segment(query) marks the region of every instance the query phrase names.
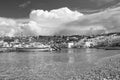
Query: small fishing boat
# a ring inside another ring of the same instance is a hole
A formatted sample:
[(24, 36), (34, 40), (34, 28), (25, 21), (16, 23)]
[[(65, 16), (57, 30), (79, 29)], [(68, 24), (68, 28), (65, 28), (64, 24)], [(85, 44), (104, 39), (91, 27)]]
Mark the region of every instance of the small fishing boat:
[(120, 50), (120, 47), (105, 47), (105, 50)]
[(97, 47), (97, 49), (101, 49), (108, 50), (120, 50), (120, 47)]
[(32, 47), (34, 48), (16, 48), (16, 51), (19, 52), (43, 52), (52, 51), (52, 49), (50, 48), (38, 48)]
[(7, 52), (8, 50), (8, 48), (6, 47), (0, 47), (0, 52)]
[(0, 47), (0, 52), (12, 52), (16, 51), (16, 48), (8, 47)]

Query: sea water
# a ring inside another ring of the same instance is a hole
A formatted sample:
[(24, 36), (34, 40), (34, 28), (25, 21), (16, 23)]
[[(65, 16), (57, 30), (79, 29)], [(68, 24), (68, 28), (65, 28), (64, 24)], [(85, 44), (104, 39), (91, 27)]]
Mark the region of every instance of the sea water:
[(61, 51), (47, 52), (16, 52), (4, 53), (0, 53), (0, 80), (36, 80), (66, 80), (70, 78), (72, 76), (78, 75), (87, 70), (88, 70), (94, 66), (97, 61), (99, 61), (104, 58), (116, 55), (120, 53), (120, 50), (113, 51), (111, 50), (93, 49), (62, 49)]

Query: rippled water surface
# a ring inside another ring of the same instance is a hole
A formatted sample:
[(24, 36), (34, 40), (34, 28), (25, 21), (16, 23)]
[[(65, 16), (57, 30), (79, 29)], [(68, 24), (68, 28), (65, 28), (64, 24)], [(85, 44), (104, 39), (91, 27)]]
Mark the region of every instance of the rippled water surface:
[(22, 52), (16, 53), (17, 52), (9, 53), (0, 53), (0, 80), (2, 79), (3, 80), (66, 80), (75, 75), (78, 75), (88, 69), (95, 65), (95, 63), (103, 58), (112, 56), (116, 55), (120, 53), (120, 50), (116, 50), (114, 51), (110, 50), (106, 50), (88, 49), (63, 49), (62, 51), (56, 52), (30, 52), (20, 53)]

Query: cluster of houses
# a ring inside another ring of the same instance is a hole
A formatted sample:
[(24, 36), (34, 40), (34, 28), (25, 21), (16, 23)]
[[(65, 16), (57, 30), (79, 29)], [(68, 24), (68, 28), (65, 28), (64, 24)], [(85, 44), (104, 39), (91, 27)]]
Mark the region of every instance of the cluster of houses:
[(8, 42), (7, 42), (3, 40), (0, 41), (0, 47), (7, 47), (18, 48), (16, 47), (20, 48), (27, 47), (25, 48), (34, 47), (39, 48), (50, 47), (50, 45), (39, 43), (41, 42), (20, 42), (19, 39), (15, 39), (14, 41)]
[(51, 36), (46, 37), (42, 36), (38, 38), (39, 37), (28, 37), (20, 38), (22, 37), (18, 38), (12, 38), (12, 41), (11, 38), (8, 38), (8, 40), (6, 40), (3, 38), (0, 39), (0, 47), (14, 47), (12, 48), (21, 47), (19, 48), (24, 47), (28, 47), (26, 48), (33, 47), (37, 47), (41, 48), (55, 46), (62, 48), (86, 48), (97, 47), (101, 46), (99, 47), (103, 46), (101, 47), (108, 46), (120, 46), (120, 35), (114, 34), (110, 34), (112, 35), (106, 35), (108, 36), (104, 35), (94, 36), (95, 37), (91, 36), (93, 37), (89, 36), (85, 37), (81, 36), (83, 37), (77, 36), (62, 36), (64, 37), (57, 36), (59, 37), (55, 36), (49, 37)]
[(112, 34), (114, 35), (104, 36), (99, 36), (92, 38), (86, 38), (86, 37), (82, 39), (77, 42), (72, 42), (68, 43), (68, 48), (72, 48), (73, 47), (78, 48), (82, 48), (80, 47), (85, 48), (89, 48), (100, 47), (113, 46), (119, 46), (120, 48), (120, 35)]

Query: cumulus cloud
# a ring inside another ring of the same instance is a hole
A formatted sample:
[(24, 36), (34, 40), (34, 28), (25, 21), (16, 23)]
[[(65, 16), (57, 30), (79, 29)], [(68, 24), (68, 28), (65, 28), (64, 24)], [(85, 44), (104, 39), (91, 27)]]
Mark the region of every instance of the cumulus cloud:
[[(49, 20), (53, 20), (56, 21), (54, 20), (64, 21), (70, 21), (78, 19), (79, 17), (83, 15), (83, 14), (77, 11), (73, 11), (69, 9), (66, 7), (58, 9), (54, 9), (50, 11), (44, 10), (46, 11), (42, 10), (33, 10), (30, 14), (30, 19), (32, 19), (36, 21), (37, 20), (42, 20), (40, 19), (44, 20), (49, 19)], [(37, 19), (36, 20), (36, 18), (37, 18)], [(63, 19), (64, 19), (65, 20), (63, 20)]]
[(4, 18), (0, 17), (0, 36), (12, 36), (10, 37), (15, 36), (13, 35), (17, 33), (15, 32), (17, 32), (19, 28), (15, 27), (17, 26), (16, 21), (15, 21), (12, 19)]
[(99, 31), (103, 33), (106, 32), (119, 32), (120, 30), (120, 8), (116, 8), (114, 9), (109, 9), (101, 12), (88, 15), (86, 15), (82, 18), (79, 18), (78, 20), (67, 23), (66, 26), (72, 27), (76, 26), (77, 27), (81, 30), (81, 29), (85, 29), (93, 32), (93, 33), (97, 31), (98, 33)]
[(69, 9), (66, 7), (64, 8), (56, 9), (50, 10), (52, 11), (37, 10), (33, 10), (30, 14), (30, 18), (28, 19), (12, 19), (4, 18), (0, 18), (0, 32), (2, 36), (12, 36), (24, 34), (25, 35), (53, 35), (59, 33), (59, 31), (63, 29), (64, 28), (63, 24), (69, 22), (76, 20), (81, 16), (83, 16), (83, 14), (78, 12), (79, 11), (73, 11)]
[(65, 8), (56, 9), (48, 11), (40, 10), (35, 10), (31, 11), (29, 19), (16, 19), (0, 18), (0, 36), (12, 36), (21, 35), (20, 33), (24, 34), (25, 35), (67, 35), (84, 34), (96, 34), (110, 32), (120, 32), (120, 7), (112, 9), (110, 9), (96, 13), (85, 15), (77, 11), (73, 11), (65, 7)]
[[(120, 8), (111, 9), (99, 12), (100, 13), (95, 13), (87, 15), (83, 15), (83, 14), (77, 11), (71, 11), (70, 9), (66, 8), (62, 8), (58, 9), (49, 11), (37, 10), (33, 10), (30, 15), (30, 21), (31, 19), (34, 23), (34, 24), (32, 23), (28, 25), (30, 26), (31, 30), (38, 32), (37, 33), (37, 34), (50, 35), (55, 35), (53, 34), (62, 35), (66, 35), (83, 34), (96, 34), (109, 32), (113, 32), (118, 31), (120, 30), (119, 28), (120, 18), (119, 20), (120, 14), (119, 16), (120, 12)], [(33, 25), (36, 27), (34, 28), (32, 28), (34, 27), (29, 25)]]
[[(83, 16), (83, 14), (77, 11), (73, 11), (69, 9), (66, 7), (64, 8), (56, 9), (49, 11), (45, 10), (47, 11), (41, 10), (33, 10), (30, 14), (30, 20), (31, 20), (29, 24), (29, 26), (31, 29), (32, 30), (36, 31), (38, 35), (39, 34), (40, 36), (40, 34), (43, 35), (53, 35), (59, 33), (60, 30), (64, 29), (65, 26), (62, 24), (69, 22), (79, 19), (79, 17)], [(34, 28), (33, 26), (34, 24)]]

